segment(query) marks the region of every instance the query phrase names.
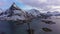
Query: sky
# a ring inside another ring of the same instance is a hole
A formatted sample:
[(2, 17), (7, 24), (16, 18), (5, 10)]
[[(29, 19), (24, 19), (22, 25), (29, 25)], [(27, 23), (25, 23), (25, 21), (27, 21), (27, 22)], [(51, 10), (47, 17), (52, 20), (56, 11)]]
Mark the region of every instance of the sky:
[(23, 9), (25, 9), (25, 10), (34, 8), (39, 9), (50, 10), (51, 8), (55, 9), (53, 8), (60, 8), (60, 0), (0, 0), (0, 9), (1, 7), (4, 11), (4, 9), (8, 9), (11, 5), (14, 1), (15, 2), (17, 6), (18, 6)]
[(0, 0), (0, 9), (5, 10), (9, 8), (10, 8), (10, 7), (13, 3), (14, 1), (16, 5), (22, 9), (31, 9), (33, 7), (26, 5), (18, 0)]

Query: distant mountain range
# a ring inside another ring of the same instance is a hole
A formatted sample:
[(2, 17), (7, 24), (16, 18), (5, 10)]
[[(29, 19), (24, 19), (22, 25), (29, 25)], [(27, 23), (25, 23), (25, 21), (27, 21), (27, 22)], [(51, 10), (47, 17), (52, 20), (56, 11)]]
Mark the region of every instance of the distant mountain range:
[(52, 12), (47, 12), (48, 15), (56, 16), (60, 16), (60, 12), (56, 11)]
[(22, 20), (29, 20), (35, 18), (41, 17), (41, 15), (50, 16), (60, 16), (60, 13), (56, 11), (54, 12), (41, 13), (40, 11), (36, 9), (32, 9), (27, 11), (23, 10), (20, 8), (14, 3), (13, 3), (10, 8), (5, 11), (1, 11), (0, 9), (1, 13), (0, 11), (0, 20), (15, 20), (13, 21)]
[(10, 8), (5, 11), (0, 13), (0, 20), (15, 20), (13, 21), (21, 20), (26, 20), (34, 18), (40, 16), (40, 12), (38, 10), (34, 9), (28, 10), (30, 11), (25, 11), (18, 7), (18, 5), (17, 7), (15, 3), (13, 3)]

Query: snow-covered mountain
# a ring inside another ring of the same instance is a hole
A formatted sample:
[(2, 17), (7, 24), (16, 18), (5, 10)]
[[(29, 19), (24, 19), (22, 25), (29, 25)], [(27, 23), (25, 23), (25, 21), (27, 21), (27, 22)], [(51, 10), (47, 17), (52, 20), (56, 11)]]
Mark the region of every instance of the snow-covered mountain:
[(32, 9), (28, 11), (27, 12), (21, 9), (17, 6), (15, 5), (17, 4), (13, 3), (10, 8), (5, 11), (1, 13), (0, 14), (0, 20), (15, 20), (13, 21), (22, 20), (26, 20), (31, 19), (35, 17), (39, 17), (40, 15), (40, 14), (39, 10), (33, 9)]
[(40, 17), (41, 15), (40, 16), (40, 11), (36, 9), (32, 9), (26, 12), (28, 12), (28, 13), (35, 17)]
[(60, 12), (56, 11), (52, 12), (47, 12), (48, 15), (54, 15), (52, 16), (60, 15)]
[(10, 8), (5, 11), (1, 13), (0, 14), (0, 20), (16, 20), (14, 21), (19, 20), (26, 20), (27, 18), (27, 16), (25, 12), (21, 9), (14, 4), (16, 3), (13, 3)]

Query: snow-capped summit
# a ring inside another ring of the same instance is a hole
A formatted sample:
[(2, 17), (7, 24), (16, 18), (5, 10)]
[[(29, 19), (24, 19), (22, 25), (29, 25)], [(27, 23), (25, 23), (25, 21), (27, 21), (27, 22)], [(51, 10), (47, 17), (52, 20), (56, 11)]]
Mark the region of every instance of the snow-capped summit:
[(35, 9), (32, 9), (27, 12), (35, 17), (41, 16), (40, 15), (40, 11)]
[(21, 10), (14, 2), (9, 9), (12, 10)]
[(26, 20), (27, 18), (26, 17), (26, 13), (21, 9), (17, 6), (15, 5), (17, 4), (13, 3), (10, 8), (6, 10), (6, 11), (1, 13), (0, 20), (16, 20), (14, 21), (19, 20)]

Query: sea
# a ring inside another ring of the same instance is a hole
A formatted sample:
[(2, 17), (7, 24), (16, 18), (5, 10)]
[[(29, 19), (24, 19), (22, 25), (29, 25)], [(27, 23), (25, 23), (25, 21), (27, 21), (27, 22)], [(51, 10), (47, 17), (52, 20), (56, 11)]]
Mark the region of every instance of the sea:
[[(33, 19), (30, 23), (29, 21), (30, 27), (30, 29), (33, 29), (35, 31), (32, 33), (37, 34), (60, 34), (60, 16), (53, 16), (49, 19), (50, 18), (46, 19), (43, 20), (49, 20), (55, 22), (55, 24), (47, 24), (41, 21), (43, 19), (39, 18)], [(9, 21), (0, 21), (0, 34), (3, 34), (1, 33), (6, 34), (29, 34), (27, 30), (29, 29), (28, 25), (27, 24), (28, 22), (23, 24), (17, 25), (13, 23), (15, 22)], [(43, 30), (41, 29), (44, 28), (48, 28), (52, 30), (51, 32), (46, 32)]]

